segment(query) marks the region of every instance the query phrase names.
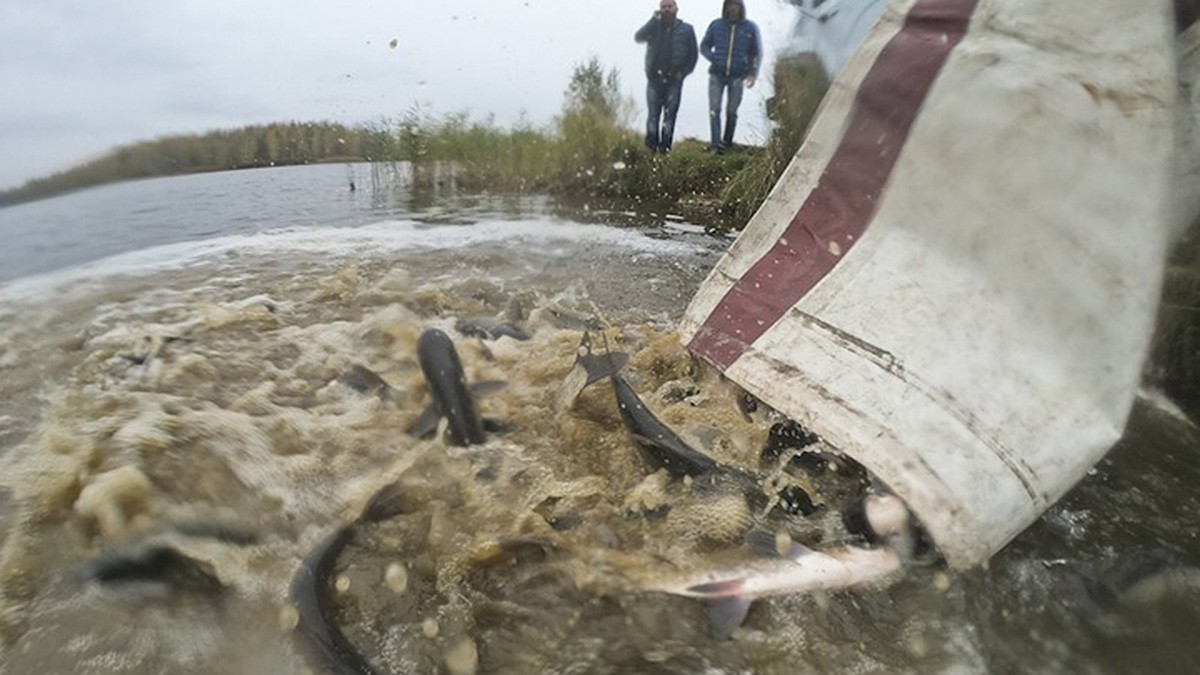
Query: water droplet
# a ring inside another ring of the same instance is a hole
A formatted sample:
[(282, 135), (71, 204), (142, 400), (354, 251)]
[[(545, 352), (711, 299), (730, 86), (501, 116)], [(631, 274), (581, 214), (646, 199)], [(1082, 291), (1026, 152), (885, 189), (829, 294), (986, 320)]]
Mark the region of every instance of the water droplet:
[(287, 604), (280, 608), (278, 616), (278, 622), (281, 629), (285, 631), (291, 631), (299, 624), (299, 613), (293, 605)]
[(447, 650), (444, 657), (447, 670), (452, 675), (475, 675), (478, 665), (478, 651), (474, 641), (469, 637), (463, 637)]
[(397, 594), (402, 594), (407, 590), (408, 584), (408, 574), (405, 566), (398, 563), (392, 563), (387, 566), (384, 579), (387, 587)]

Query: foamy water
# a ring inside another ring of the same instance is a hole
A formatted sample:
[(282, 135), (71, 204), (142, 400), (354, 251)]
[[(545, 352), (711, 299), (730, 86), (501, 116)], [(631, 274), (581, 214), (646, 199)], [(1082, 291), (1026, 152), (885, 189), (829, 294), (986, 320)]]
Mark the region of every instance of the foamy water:
[[(573, 363), (584, 324), (632, 357), (625, 375), (652, 410), (693, 446), (727, 464), (769, 473), (759, 456), (772, 420), (765, 410), (743, 418), (731, 389), (693, 361), (673, 337), (673, 324), (725, 245), (684, 224), (643, 230), (581, 223), (544, 213), (457, 215), (452, 200), (429, 213), (385, 213), (338, 225), (262, 222), (258, 229), (152, 244), (6, 283), (0, 289), (0, 514), (7, 534), (0, 552), (0, 673), (298, 673), (310, 668), (291, 640), (296, 611), (287, 591), (303, 560), (329, 533), (351, 521), (375, 489), (398, 479), (414, 504), (398, 517), (359, 528), (323, 588), (350, 643), (379, 672), (793, 673), (798, 672), (1125, 672), (1143, 667), (1177, 672), (1197, 655), (1186, 634), (1197, 618), (1172, 601), (1196, 590), (1157, 572), (1189, 569), (1197, 541), (1196, 432), (1186, 421), (1147, 405), (1136, 410), (1129, 437), (1067, 499), (981, 571), (961, 576), (924, 566), (884, 589), (759, 600), (731, 642), (712, 639), (703, 603), (641, 590), (649, 584), (739, 556), (746, 531), (763, 526), (815, 546), (846, 538), (835, 479), (793, 475), (826, 508), (808, 519), (754, 509), (739, 491), (669, 480), (644, 466), (620, 421), (609, 384), (594, 384), (567, 410), (554, 404)], [(417, 336), (430, 327), (453, 335), (470, 381), (505, 381), (505, 389), (478, 399), (483, 414), (505, 425), (482, 446), (463, 449), (407, 433), (430, 399), (415, 357)], [(131, 555), (168, 549), (187, 561), (158, 582), (100, 583), (85, 576), (105, 555)], [(479, 340), (454, 333), (457, 319), (500, 316), (515, 298), (531, 340)], [(388, 383), (387, 395), (347, 384), (355, 366), (368, 368)]]

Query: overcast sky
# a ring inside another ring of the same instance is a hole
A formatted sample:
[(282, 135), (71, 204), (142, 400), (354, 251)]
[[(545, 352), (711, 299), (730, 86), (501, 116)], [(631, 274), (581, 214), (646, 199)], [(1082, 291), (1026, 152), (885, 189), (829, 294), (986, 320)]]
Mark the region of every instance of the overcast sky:
[[(397, 117), (415, 105), (432, 114), (466, 110), (478, 119), (490, 114), (505, 127), (524, 114), (534, 123), (547, 123), (558, 113), (573, 66), (594, 55), (619, 70), (623, 87), (637, 104), (634, 127), (644, 124), (644, 48), (631, 37), (657, 6), (657, 0), (483, 0), (432, 1), (398, 0), (126, 0), (102, 3), (91, 0), (0, 0), (0, 190), (75, 165), (121, 144), (163, 136), (277, 121), (337, 121), (351, 124)], [(763, 74), (786, 45), (797, 16), (794, 9), (781, 0), (747, 0), (748, 17), (760, 25), (768, 58)], [(707, 138), (706, 88), (703, 60), (685, 86), (677, 134)], [(759, 143), (766, 134), (763, 101), (772, 93), (766, 80), (748, 92), (741, 109), (738, 141)], [(698, 38), (720, 9), (720, 0), (679, 0), (681, 18), (695, 25)]]

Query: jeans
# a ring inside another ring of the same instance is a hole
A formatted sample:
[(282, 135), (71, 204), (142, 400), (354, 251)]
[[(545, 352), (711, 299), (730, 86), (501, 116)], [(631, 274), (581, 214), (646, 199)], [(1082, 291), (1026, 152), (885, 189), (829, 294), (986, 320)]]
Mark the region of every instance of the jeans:
[[(710, 74), (708, 91), (711, 138), (711, 145), (714, 150), (723, 151), (732, 145), (737, 121), (737, 110), (740, 105), (743, 93), (744, 83), (744, 77), (730, 78), (715, 74)], [(720, 121), (722, 102), (722, 97), (726, 88), (728, 88), (728, 102), (725, 127), (723, 135)]]
[(648, 115), (645, 143), (647, 147), (656, 152), (667, 153), (671, 148), (675, 123), (681, 99), (682, 79), (666, 76), (653, 75), (648, 77), (647, 93)]

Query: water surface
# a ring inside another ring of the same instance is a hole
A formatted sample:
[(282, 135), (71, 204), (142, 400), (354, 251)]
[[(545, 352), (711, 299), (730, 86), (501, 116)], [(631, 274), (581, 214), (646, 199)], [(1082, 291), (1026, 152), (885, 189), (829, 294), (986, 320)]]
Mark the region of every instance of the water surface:
[[(646, 469), (621, 425), (609, 384), (594, 385), (568, 410), (555, 407), (555, 394), (571, 369), (583, 326), (632, 356), (627, 377), (653, 410), (694, 446), (729, 464), (770, 473), (759, 457), (772, 419), (766, 410), (744, 419), (731, 389), (688, 357), (671, 332), (684, 306), (727, 244), (673, 218), (658, 224), (596, 209), (570, 218), (544, 198), (507, 199), (442, 191), (417, 193), (365, 167), (324, 166), (252, 171), (122, 184), (0, 211), (5, 285), (0, 286), (0, 514), (7, 534), (0, 552), (0, 673), (301, 673), (307, 667), (291, 645), (288, 587), (305, 554), (352, 517), (377, 487), (401, 479), (417, 505), (406, 514), (363, 529), (339, 559), (329, 589), (334, 617), (356, 649), (380, 672), (779, 673), (1188, 672), (1200, 667), (1197, 567), (1200, 433), (1166, 405), (1140, 401), (1125, 439), (1073, 492), (983, 569), (959, 575), (930, 563), (883, 588), (759, 600), (731, 641), (713, 640), (703, 603), (641, 591), (646, 578), (684, 573), (737, 551), (749, 528), (768, 527), (815, 546), (848, 539), (829, 475), (792, 473), (826, 508), (807, 518), (754, 509), (738, 491), (668, 480)], [(506, 424), (483, 445), (463, 450), (406, 433), (429, 400), (414, 354), (418, 335), (432, 326), (454, 335), (471, 381), (504, 380), (506, 388), (479, 401), (485, 415)], [(82, 578), (98, 556), (158, 546), (177, 551), (196, 565), (164, 582), (102, 584)], [(453, 332), (461, 317), (498, 317), (515, 298), (531, 340), (477, 340)], [(346, 384), (356, 364), (379, 374), (393, 390), (385, 398)], [(254, 542), (188, 533), (199, 531), (253, 534)]]

